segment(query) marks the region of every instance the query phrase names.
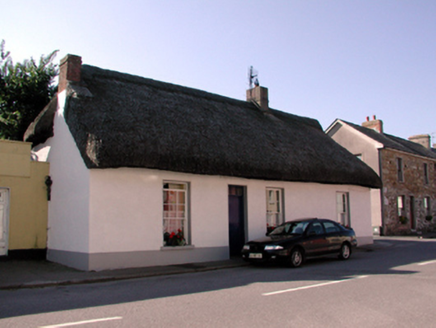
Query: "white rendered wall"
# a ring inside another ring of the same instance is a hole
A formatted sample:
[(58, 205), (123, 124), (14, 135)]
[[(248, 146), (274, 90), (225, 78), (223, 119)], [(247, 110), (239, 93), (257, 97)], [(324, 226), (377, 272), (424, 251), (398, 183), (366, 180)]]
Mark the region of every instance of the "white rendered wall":
[(362, 154), (362, 160), (369, 166), (380, 176), (379, 158), (378, 149), (382, 148), (383, 145), (366, 136), (355, 129), (345, 124), (341, 123), (342, 125), (340, 129), (336, 130), (334, 134), (328, 133), (329, 136), (339, 144), (350, 152), (355, 155)]
[(370, 192), (369, 188), (341, 185), (326, 185), (311, 183), (272, 182), (213, 176), (204, 176), (146, 169), (122, 168), (118, 169), (91, 170), (90, 247), (90, 253), (101, 253), (147, 251), (159, 251), (162, 247), (162, 192), (163, 180), (189, 182), (190, 194), (191, 245), (201, 248), (228, 246), (228, 185), (245, 186), (247, 191), (247, 240), (264, 236), (266, 228), (266, 187), (283, 188), (285, 200), (285, 221), (305, 217), (318, 217), (336, 220), (336, 192), (348, 192), (350, 196), (350, 210), (352, 226), (355, 230), (360, 244), (372, 243)]
[(189, 189), (191, 244), (197, 247), (212, 247), (228, 245), (228, 179), (211, 176), (202, 176), (154, 170), (129, 168), (121, 168), (119, 169), (91, 170), (91, 239), (90, 248), (91, 252), (125, 252), (151, 250), (160, 250), (163, 245), (162, 219), (163, 215), (162, 201), (163, 181), (189, 182)]
[(372, 189), (371, 192), (371, 206), (372, 210), (371, 214), (372, 220), (372, 226), (375, 227), (381, 227), (382, 225), (382, 215), (381, 198), (381, 194), (380, 196), (381, 191), (378, 189)]
[[(353, 154), (362, 154), (362, 160), (376, 172), (380, 177), (379, 153), (379, 149), (384, 146), (380, 143), (375, 141), (346, 124), (342, 124), (340, 129), (336, 130), (334, 134), (329, 134), (333, 140), (334, 140), (343, 147)], [(379, 189), (373, 189), (371, 192), (371, 205), (372, 209), (371, 214), (372, 227), (380, 227), (382, 223), (381, 201)]]
[[(64, 118), (63, 109), (63, 105), (65, 102), (65, 91), (57, 95), (59, 107), (55, 115), (54, 122), (54, 137), (48, 139), (46, 143), (34, 149), (35, 152), (39, 157), (47, 156), (47, 162), (50, 162), (50, 175), (53, 182), (51, 194), (51, 201), (49, 202), (48, 229), (48, 249), (66, 251), (80, 252), (87, 253), (89, 250), (89, 233), (88, 229), (89, 211), (89, 171), (85, 166), (67, 125)], [(39, 150), (42, 154), (37, 154)], [(49, 149), (48, 155), (46, 150)]]

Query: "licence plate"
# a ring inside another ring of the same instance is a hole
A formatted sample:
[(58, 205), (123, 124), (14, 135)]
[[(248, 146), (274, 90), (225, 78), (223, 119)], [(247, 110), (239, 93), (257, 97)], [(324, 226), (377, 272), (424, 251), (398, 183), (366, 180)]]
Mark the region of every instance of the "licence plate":
[(260, 259), (262, 258), (262, 254), (260, 253), (250, 253), (249, 256), (249, 258)]

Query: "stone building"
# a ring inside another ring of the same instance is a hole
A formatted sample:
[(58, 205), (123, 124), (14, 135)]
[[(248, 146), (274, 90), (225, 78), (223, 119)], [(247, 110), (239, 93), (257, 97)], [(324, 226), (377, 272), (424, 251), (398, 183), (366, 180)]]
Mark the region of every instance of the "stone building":
[(381, 190), (373, 190), (371, 195), (372, 219), (373, 228), (375, 233), (383, 233), (387, 235), (399, 235), (426, 232), (436, 230), (436, 152), (431, 146), (431, 139), (429, 135), (421, 135), (413, 136), (406, 140), (383, 132), (383, 122), (374, 116), (372, 120), (368, 118), (361, 126), (338, 119), (334, 121), (326, 131), (329, 136), (352, 153), (370, 166), (381, 178), (383, 186)]

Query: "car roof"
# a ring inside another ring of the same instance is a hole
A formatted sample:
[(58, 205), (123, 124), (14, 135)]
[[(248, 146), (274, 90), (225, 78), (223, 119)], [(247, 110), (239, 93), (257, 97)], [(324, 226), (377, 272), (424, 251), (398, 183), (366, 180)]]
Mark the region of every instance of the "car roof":
[(316, 220), (323, 221), (327, 221), (336, 223), (335, 221), (328, 219), (322, 218), (318, 218), (312, 217), (314, 218), (305, 218), (295, 219), (284, 222), (285, 223), (301, 222), (314, 221), (318, 221)]

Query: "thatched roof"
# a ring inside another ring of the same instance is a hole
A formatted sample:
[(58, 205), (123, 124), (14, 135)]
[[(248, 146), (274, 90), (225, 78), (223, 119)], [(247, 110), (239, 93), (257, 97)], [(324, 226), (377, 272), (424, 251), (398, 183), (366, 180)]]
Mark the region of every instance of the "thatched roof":
[(268, 180), (314, 182), (333, 184), (348, 184), (375, 187), (381, 186), (379, 178), (368, 166), (356, 158), (326, 135), (317, 121), (275, 110), (262, 111), (251, 102), (237, 100), (189, 88), (89, 66), (82, 65), (82, 81), (78, 84), (69, 83), (65, 114), (65, 119), (85, 163), (89, 169), (104, 168), (137, 167), (207, 175), (217, 175)]
[(30, 124), (25, 133), (23, 137), (23, 141), (31, 142), (35, 145), (46, 142), (45, 141), (49, 138), (53, 136), (53, 121), (54, 115), (57, 109), (57, 96), (55, 96), (45, 108), (41, 112), (34, 121)]
[(386, 148), (397, 150), (418, 156), (427, 157), (432, 159), (436, 159), (436, 153), (420, 144), (415, 142), (404, 139), (391, 135), (384, 133), (380, 133), (372, 129), (357, 125), (343, 120), (339, 120), (342, 122), (352, 127), (363, 134), (380, 143)]

